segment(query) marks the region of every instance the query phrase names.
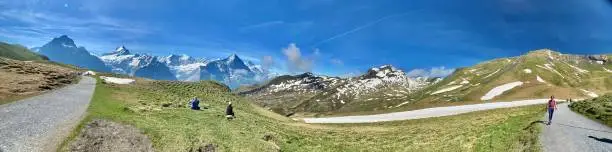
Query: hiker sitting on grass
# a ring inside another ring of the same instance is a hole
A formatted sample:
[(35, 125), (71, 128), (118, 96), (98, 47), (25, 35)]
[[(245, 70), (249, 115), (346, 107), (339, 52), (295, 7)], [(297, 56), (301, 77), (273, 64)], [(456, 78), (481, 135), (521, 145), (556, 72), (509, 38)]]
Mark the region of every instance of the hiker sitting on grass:
[(198, 97), (194, 97), (190, 102), (191, 108), (193, 110), (200, 110), (199, 103), (200, 101), (196, 98)]
[(226, 118), (229, 120), (236, 118), (235, 117), (233, 110), (232, 103), (230, 102), (228, 102), (228, 105), (226, 109)]

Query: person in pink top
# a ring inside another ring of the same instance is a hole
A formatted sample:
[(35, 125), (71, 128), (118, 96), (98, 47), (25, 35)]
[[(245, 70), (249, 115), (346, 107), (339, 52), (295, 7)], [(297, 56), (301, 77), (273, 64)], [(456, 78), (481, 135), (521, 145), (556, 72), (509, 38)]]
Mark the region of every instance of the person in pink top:
[(547, 125), (550, 125), (552, 120), (554, 111), (557, 109), (556, 102), (554, 99), (554, 96), (551, 96), (549, 102), (548, 100), (547, 110), (548, 108), (549, 119)]

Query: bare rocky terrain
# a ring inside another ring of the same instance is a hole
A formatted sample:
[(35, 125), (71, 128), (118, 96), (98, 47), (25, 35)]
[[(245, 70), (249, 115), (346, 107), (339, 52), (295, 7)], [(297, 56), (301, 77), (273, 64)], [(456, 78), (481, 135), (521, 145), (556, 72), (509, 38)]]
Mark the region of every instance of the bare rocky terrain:
[(39, 94), (46, 91), (51, 90), (75, 83), (78, 79), (77, 71), (73, 69), (52, 64), (29, 61), (20, 61), (0, 57), (0, 104), (19, 99)]
[(70, 144), (70, 151), (75, 152), (105, 151), (126, 152), (153, 152), (154, 150), (150, 139), (141, 133), (138, 129), (131, 126), (105, 120), (98, 119), (90, 122), (85, 126), (75, 141)]

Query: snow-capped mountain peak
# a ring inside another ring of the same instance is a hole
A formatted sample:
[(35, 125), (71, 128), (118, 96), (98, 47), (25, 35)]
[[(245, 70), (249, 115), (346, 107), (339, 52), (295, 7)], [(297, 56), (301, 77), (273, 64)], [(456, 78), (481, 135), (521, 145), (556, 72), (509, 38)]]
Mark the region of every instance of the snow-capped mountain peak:
[[(283, 108), (285, 102), (291, 103), (296, 102), (308, 107), (301, 107), (279, 112), (285, 114), (292, 111), (320, 112), (324, 107), (323, 111), (331, 111), (344, 108), (345, 105), (361, 105), (359, 104), (348, 104), (352, 102), (361, 102), (365, 103), (373, 100), (389, 102), (396, 104), (406, 102), (409, 93), (416, 91), (435, 83), (439, 82), (439, 79), (431, 79), (424, 77), (410, 78), (402, 71), (390, 65), (381, 66), (369, 69), (365, 74), (356, 77), (346, 78), (319, 76), (309, 72), (293, 76), (280, 76), (271, 80), (268, 84), (250, 91), (243, 92), (247, 95), (252, 96), (258, 99), (263, 99), (268, 105), (270, 101), (283, 101), (277, 104)], [(309, 111), (311, 104), (315, 107), (313, 111)], [(295, 98), (293, 97), (306, 96), (303, 98)]]
[(169, 66), (176, 66), (188, 64), (192, 64), (197, 62), (201, 62), (200, 63), (204, 60), (201, 61), (185, 54), (178, 55), (174, 54), (172, 54), (165, 57), (159, 57), (160, 62), (162, 62), (168, 65)]
[(362, 76), (363, 79), (378, 78), (399, 77), (397, 76), (405, 77), (405, 73), (401, 70), (397, 69), (391, 65), (384, 65), (377, 68), (373, 68), (369, 69), (367, 73)]
[(121, 55), (129, 55), (130, 53), (130, 52), (125, 46), (121, 46), (117, 48), (114, 52), (114, 54)]

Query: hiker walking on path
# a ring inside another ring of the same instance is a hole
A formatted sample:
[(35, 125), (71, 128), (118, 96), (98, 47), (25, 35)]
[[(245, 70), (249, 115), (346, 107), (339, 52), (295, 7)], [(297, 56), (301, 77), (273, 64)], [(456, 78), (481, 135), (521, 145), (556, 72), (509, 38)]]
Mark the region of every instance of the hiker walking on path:
[(229, 120), (236, 118), (235, 117), (233, 110), (232, 103), (230, 102), (228, 102), (228, 105), (226, 109), (226, 118)]
[(551, 96), (549, 102), (548, 100), (548, 105), (547, 107), (549, 116), (547, 125), (550, 125), (552, 120), (554, 111), (557, 109), (556, 102), (554, 99), (554, 96)]

